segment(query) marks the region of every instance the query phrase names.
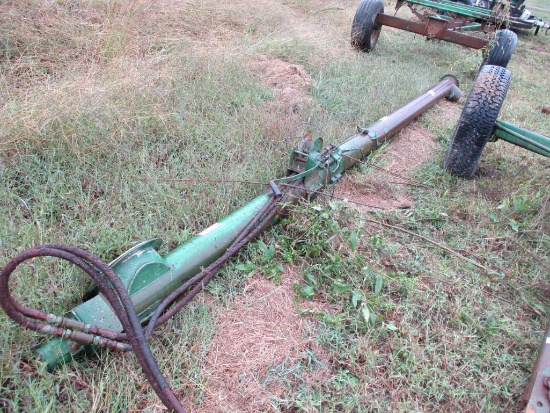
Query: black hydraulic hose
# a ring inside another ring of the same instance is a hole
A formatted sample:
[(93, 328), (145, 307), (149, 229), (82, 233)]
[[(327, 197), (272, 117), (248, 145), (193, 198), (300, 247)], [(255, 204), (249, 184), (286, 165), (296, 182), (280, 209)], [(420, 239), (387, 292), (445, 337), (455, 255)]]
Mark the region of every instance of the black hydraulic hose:
[[(130, 296), (119, 277), (108, 265), (91, 253), (78, 247), (62, 244), (47, 244), (31, 248), (17, 255), (7, 263), (0, 274), (0, 305), (9, 317), (17, 323), (32, 330), (56, 336), (83, 344), (99, 346), (121, 351), (133, 350), (146, 377), (165, 406), (171, 411), (178, 413), (186, 412), (162, 374), (147, 342), (154, 328), (164, 323), (192, 300), (214, 276), (224, 263), (258, 234), (264, 227), (270, 223), (278, 211), (276, 201), (282, 195), (276, 186), (277, 192), (272, 188), (274, 193), (221, 257), (184, 283), (162, 301), (145, 329), (141, 325)], [(86, 325), (76, 320), (58, 316), (23, 306), (14, 299), (9, 288), (9, 279), (14, 270), (23, 262), (33, 258), (47, 256), (59, 258), (76, 265), (92, 278), (122, 324), (124, 332), (117, 332), (91, 325)]]

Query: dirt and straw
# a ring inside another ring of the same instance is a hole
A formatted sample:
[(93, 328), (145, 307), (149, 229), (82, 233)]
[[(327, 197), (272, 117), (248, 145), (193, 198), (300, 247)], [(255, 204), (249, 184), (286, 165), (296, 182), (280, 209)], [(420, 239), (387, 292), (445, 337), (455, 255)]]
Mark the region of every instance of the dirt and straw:
[[(266, 133), (279, 142), (312, 124), (305, 113), (323, 105), (311, 95), (322, 79), (313, 77), (307, 68), (327, 61), (353, 58), (357, 54), (347, 44), (347, 26), (355, 9), (355, 2), (339, 1), (328, 5), (320, 1), (296, 2), (241, 1), (221, 3), (193, 1), (110, 2), (103, 8), (86, 8), (74, 2), (68, 9), (49, 2), (41, 4), (27, 0), (27, 8), (8, 1), (0, 17), (0, 28), (8, 46), (4, 48), (3, 82), (22, 96), (32, 96), (32, 89), (44, 90), (53, 98), (66, 99), (66, 90), (81, 90), (80, 102), (87, 102), (87, 81), (104, 70), (118, 81), (140, 76), (139, 65), (148, 73), (161, 73), (160, 80), (170, 79), (166, 43), (198, 55), (239, 53), (249, 71), (274, 97), (262, 103)], [(344, 305), (319, 294), (313, 299), (304, 299), (300, 294), (305, 267), (295, 262), (283, 265), (283, 272), (274, 278), (254, 269), (241, 281), (237, 292), (226, 300), (207, 291), (199, 302), (211, 310), (214, 329), (209, 342), (190, 346), (204, 356), (200, 364), (199, 380), (191, 394), (177, 390), (192, 412), (315, 411), (312, 407), (283, 404), (289, 392), (302, 388), (321, 388), (336, 377), (353, 377), (363, 384), (353, 388), (358, 398), (382, 396), (378, 406), (409, 406), (408, 411), (441, 411), (459, 407), (464, 411), (485, 411), (479, 404), (470, 408), (463, 401), (433, 400), (423, 407), (416, 404), (413, 384), (406, 392), (405, 370), (389, 372), (383, 358), (399, 359), (404, 366), (416, 346), (435, 346), (433, 356), (444, 354), (437, 347), (463, 346), (467, 356), (480, 350), (467, 344), (474, 336), (458, 337), (440, 327), (436, 333), (410, 330), (413, 323), (403, 307), (380, 310), (391, 333), (399, 328), (401, 336), (412, 340), (408, 349), (399, 351), (379, 339), (380, 350), (373, 352), (365, 339), (354, 353), (356, 365), (344, 361), (349, 354), (342, 355), (319, 340), (319, 318), (311, 315), (337, 316)], [(432, 110), (429, 121), (413, 123), (398, 134), (393, 141), (368, 159), (380, 168), (375, 171), (366, 166), (344, 178), (330, 193), (331, 198), (319, 197), (320, 209), (328, 208), (331, 201), (347, 200), (347, 207), (355, 210), (357, 220), (375, 214), (415, 213), (416, 203), (422, 200), (415, 189), (426, 176), (426, 166), (442, 156), (440, 129), (450, 128), (459, 117), (461, 105), (443, 102)], [(421, 291), (461, 303), (457, 277), (436, 281), (420, 270), (415, 287)], [(318, 368), (305, 369), (289, 386), (288, 381), (273, 379), (275, 366), (295, 366), (303, 362), (304, 354), (311, 354)], [(387, 274), (402, 273), (408, 278), (419, 270), (391, 255), (383, 255), (372, 265)], [(447, 386), (462, 374), (472, 373), (472, 367), (452, 360), (425, 360), (440, 369), (450, 368)], [(52, 115), (46, 108), (41, 113), (46, 119), (34, 116), (36, 112), (22, 110), (19, 115), (28, 130), (40, 130)], [(476, 191), (497, 203), (513, 195), (513, 189), (482, 184)], [(18, 156), (19, 147), (10, 136), (3, 136), (5, 149), (0, 161)], [(405, 301), (399, 295), (404, 281), (388, 279), (388, 300)], [(503, 174), (488, 163), (481, 165), (478, 179), (502, 178)], [(530, 228), (537, 231), (547, 229), (548, 213), (540, 203), (540, 212)], [(305, 46), (302, 51), (285, 56), (285, 44), (297, 39)], [(466, 220), (475, 213), (458, 208), (448, 213), (453, 221)], [(534, 313), (545, 314), (541, 307), (522, 302), (528, 313), (517, 317), (526, 320)], [(378, 360), (363, 370), (355, 366), (368, 364), (361, 356), (360, 348)], [(140, 401), (143, 411), (162, 411), (160, 403)], [(81, 375), (74, 375), (73, 385), (83, 390), (91, 387)], [(511, 246), (496, 240), (494, 254), (505, 254)], [(533, 259), (548, 269), (547, 257), (522, 255), (521, 260)], [(330, 15), (335, 24), (319, 25), (315, 15)], [(496, 394), (491, 403), (509, 408), (512, 404)], [(269, 31), (271, 25), (281, 31), (272, 39), (258, 35)], [(55, 78), (62, 79), (63, 91), (49, 90)], [(3, 88), (0, 103), (7, 114), (7, 90)], [(318, 43), (323, 43), (323, 56), (311, 52)], [(122, 77), (120, 73), (136, 64), (139, 69)], [(363, 372), (374, 375), (367, 383), (358, 378)], [(443, 237), (445, 228), (439, 227), (430, 234)], [(474, 384), (468, 379), (461, 387), (469, 392)], [(64, 41), (50, 44), (47, 39), (63, 36)], [(383, 232), (366, 230), (373, 240)], [(339, 411), (358, 411), (357, 405), (349, 410), (343, 404)], [(544, 281), (538, 281), (541, 292), (548, 288)], [(419, 313), (429, 312), (429, 299)], [(498, 295), (498, 286), (486, 290)], [(66, 76), (73, 70), (84, 75)], [(256, 35), (259, 41), (242, 40)], [(34, 367), (25, 363), (26, 374)], [(505, 155), (492, 156), (507, 162)], [(329, 400), (314, 405), (326, 407)], [(389, 47), (390, 39), (385, 39), (383, 47)], [(512, 300), (508, 292), (501, 300)], [(41, 104), (30, 99), (29, 106)], [(512, 352), (511, 339), (505, 343)], [(402, 259), (411, 259), (410, 250)], [(521, 157), (521, 149), (511, 153)], [(394, 240), (395, 246), (406, 242)], [(416, 255), (422, 248), (413, 247)], [(508, 391), (517, 395), (518, 389)]]

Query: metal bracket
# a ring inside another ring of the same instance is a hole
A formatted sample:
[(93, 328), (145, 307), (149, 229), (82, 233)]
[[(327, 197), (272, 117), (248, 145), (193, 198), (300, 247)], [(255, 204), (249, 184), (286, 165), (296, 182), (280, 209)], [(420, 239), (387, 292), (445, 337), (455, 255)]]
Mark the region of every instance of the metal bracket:
[(336, 183), (342, 176), (342, 175), (343, 174), (339, 173), (338, 174), (332, 177), (331, 180), (332, 183)]
[(381, 145), (378, 140), (379, 140), (379, 138), (378, 134), (374, 133), (372, 133), (366, 128), (362, 128), (364, 127), (357, 126), (358, 133), (362, 135), (368, 135), (375, 143), (376, 147), (378, 147)]

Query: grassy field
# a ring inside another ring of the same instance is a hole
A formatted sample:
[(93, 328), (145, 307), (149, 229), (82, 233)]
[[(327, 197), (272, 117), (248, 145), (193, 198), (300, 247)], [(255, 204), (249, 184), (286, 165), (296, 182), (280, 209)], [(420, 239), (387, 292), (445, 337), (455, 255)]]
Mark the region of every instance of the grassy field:
[[(86, 2), (21, 0), (3, 2), (0, 20), (0, 268), (17, 253), (37, 244), (58, 241), (85, 247), (108, 262), (142, 240), (161, 237), (163, 254), (219, 220), (266, 188), (245, 181), (263, 182), (284, 175), (291, 147), (307, 132), (336, 144), (427, 90), (448, 72), (457, 76), (468, 94), (482, 59), (480, 52), (384, 27), (375, 51), (361, 54), (350, 47), (349, 37), (356, 0), (230, 0), (99, 0)], [(524, 388), (549, 319), (550, 171), (548, 159), (503, 142), (489, 143), (473, 180), (460, 180), (445, 173), (441, 162), (464, 100), (455, 105), (435, 106), (417, 121), (424, 134), (433, 137), (435, 148), (419, 167), (408, 170), (409, 177), (425, 185), (402, 189), (413, 208), (369, 211), (326, 197), (296, 207), (280, 225), (269, 230), (231, 261), (188, 308), (155, 333), (151, 344), (162, 370), (185, 407), (198, 412), (381, 412), (513, 412)], [(145, 380), (133, 355), (106, 353), (97, 358), (72, 363), (48, 374), (32, 352), (45, 338), (16, 326), (0, 313), (0, 408), (7, 412), (158, 412), (164, 408)], [(510, 65), (512, 82), (499, 119), (550, 136), (550, 116), (540, 110), (550, 102), (550, 36), (522, 32)], [(30, 306), (60, 314), (76, 305), (91, 283), (85, 275), (57, 261), (45, 259), (26, 265), (13, 279), (13, 290)], [(367, 182), (380, 172), (363, 165), (350, 172), (355, 182)], [(427, 237), (484, 267), (476, 265), (390, 225)], [(382, 167), (390, 163), (391, 143), (369, 159)], [(545, 0), (528, 0), (529, 5), (547, 7)], [(395, 186), (393, 177), (383, 175), (385, 186)], [(203, 182), (225, 179), (236, 183)]]

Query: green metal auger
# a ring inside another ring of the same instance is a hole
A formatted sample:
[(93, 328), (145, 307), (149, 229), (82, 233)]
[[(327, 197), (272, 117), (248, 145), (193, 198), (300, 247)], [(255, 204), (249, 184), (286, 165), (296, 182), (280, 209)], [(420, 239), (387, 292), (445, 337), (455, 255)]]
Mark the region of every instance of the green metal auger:
[[(6, 313), (17, 323), (39, 332), (54, 335), (54, 339), (37, 349), (37, 353), (49, 371), (81, 354), (92, 354), (102, 347), (118, 350), (134, 350), (144, 373), (163, 402), (172, 411), (185, 412), (161, 373), (146, 342), (153, 328), (182, 307), (213, 277), (222, 264), (262, 230), (276, 222), (285, 211), (286, 206), (314, 196), (319, 192), (337, 183), (343, 173), (386, 141), (443, 98), (456, 102), (462, 95), (455, 77), (448, 75), (427, 91), (391, 114), (383, 117), (370, 126), (363, 128), (340, 145), (324, 145), (322, 139), (303, 139), (291, 153), (287, 177), (270, 182), (270, 190), (259, 196), (164, 256), (158, 252), (162, 240), (154, 239), (138, 244), (107, 265), (85, 250), (61, 244), (54, 244), (35, 247), (16, 256), (5, 266), (0, 275), (0, 304)], [(11, 294), (8, 281), (11, 274), (22, 261), (39, 256), (53, 256), (72, 262), (97, 281), (98, 287), (87, 292), (84, 302), (71, 310), (65, 318), (27, 308), (16, 302)]]
[[(269, 199), (269, 193), (260, 195), (244, 206), (210, 227), (164, 256), (157, 253), (162, 241), (158, 239), (146, 241), (135, 246), (109, 264), (122, 281), (129, 292), (140, 320), (145, 323), (159, 302), (184, 281), (218, 258), (229, 246)], [(338, 146), (331, 145), (324, 147), (321, 137), (312, 141), (304, 138), (291, 153), (287, 177), (273, 181), (281, 187), (286, 183), (293, 183), (280, 203), (294, 203), (336, 183), (347, 170), (443, 98), (455, 101), (462, 96), (457, 79), (452, 76), (447, 76), (429, 90), (388, 116), (382, 118), (367, 128), (359, 128), (359, 132)], [(86, 295), (86, 301), (70, 311), (69, 316), (86, 324), (99, 326), (114, 331), (121, 331), (121, 323), (101, 294), (94, 290)], [(68, 340), (57, 338), (39, 348), (37, 352), (50, 371), (83, 352), (93, 352), (92, 346), (82, 346)]]

